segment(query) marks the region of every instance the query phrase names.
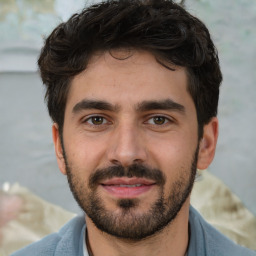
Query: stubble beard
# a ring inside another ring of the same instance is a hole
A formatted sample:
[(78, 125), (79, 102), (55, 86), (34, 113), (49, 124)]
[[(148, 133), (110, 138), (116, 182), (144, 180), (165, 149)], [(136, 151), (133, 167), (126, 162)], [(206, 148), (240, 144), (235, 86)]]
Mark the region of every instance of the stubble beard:
[[(162, 230), (174, 220), (185, 202), (189, 196), (193, 187), (196, 174), (196, 170), (198, 154), (198, 146), (191, 162), (190, 170), (181, 169), (179, 177), (172, 185), (169, 191), (169, 195), (165, 200), (164, 195), (164, 188), (166, 181), (165, 175), (159, 169), (152, 169), (146, 166), (138, 164), (132, 165), (127, 168), (120, 166), (111, 166), (105, 169), (96, 170), (89, 178), (88, 184), (85, 188), (85, 182), (76, 176), (76, 172), (69, 164), (66, 156), (64, 153), (68, 181), (71, 191), (78, 204), (92, 221), (98, 229), (116, 237), (133, 241), (137, 241), (154, 235)], [(158, 197), (147, 212), (142, 214), (135, 211), (140, 204), (139, 199), (121, 199), (117, 200), (118, 212), (113, 212), (105, 208), (103, 201), (97, 192), (98, 183), (100, 179), (114, 177), (140, 177), (149, 178), (155, 180), (159, 188)], [(63, 147), (63, 152), (65, 152)]]

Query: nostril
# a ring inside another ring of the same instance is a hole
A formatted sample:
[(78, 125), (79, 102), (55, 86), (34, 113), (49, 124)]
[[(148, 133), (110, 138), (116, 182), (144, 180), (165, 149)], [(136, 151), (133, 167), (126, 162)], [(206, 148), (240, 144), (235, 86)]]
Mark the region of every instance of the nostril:
[(133, 164), (141, 163), (145, 161), (147, 157), (147, 155), (143, 139), (136, 136), (136, 140), (134, 135), (138, 135), (138, 134), (135, 129), (130, 128), (128, 132), (127, 130), (127, 126), (126, 128), (121, 130), (121, 127), (120, 129), (111, 139), (107, 148), (107, 158), (109, 162), (115, 165), (129, 166)]
[(142, 159), (136, 159), (132, 162), (134, 162), (134, 164), (141, 164), (143, 162)]
[(114, 159), (110, 161), (112, 162), (111, 163), (114, 165), (121, 165), (121, 162), (115, 159)]
[(116, 159), (112, 159), (111, 161), (111, 165), (112, 164), (116, 166), (120, 166), (118, 165), (125, 166), (123, 167), (129, 166), (133, 164), (142, 164), (143, 162), (144, 161), (140, 159), (136, 159), (129, 161), (120, 161)]

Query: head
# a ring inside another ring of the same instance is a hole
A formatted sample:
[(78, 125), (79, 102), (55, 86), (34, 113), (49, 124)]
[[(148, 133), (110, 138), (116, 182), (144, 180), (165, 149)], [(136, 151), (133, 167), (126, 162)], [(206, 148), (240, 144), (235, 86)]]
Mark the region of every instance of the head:
[(53, 133), (57, 158), (61, 171), (67, 175), (71, 189), (78, 203), (98, 228), (108, 233), (122, 238), (141, 239), (152, 235), (161, 230), (174, 220), (183, 206), (188, 200), (193, 184), (197, 167), (203, 169), (211, 162), (215, 149), (217, 133), (217, 111), (219, 88), (222, 79), (216, 50), (207, 29), (202, 22), (171, 1), (151, 0), (121, 0), (119, 1), (108, 1), (92, 6), (73, 16), (65, 23), (60, 24), (46, 40), (39, 59), (39, 65), (42, 79), (47, 88), (46, 95), (50, 117), (54, 120)]
[(66, 22), (59, 25), (46, 40), (40, 56), (38, 62), (42, 79), (47, 88), (46, 97), (49, 113), (53, 121), (57, 123), (62, 132), (67, 97), (72, 79), (78, 74), (85, 70), (89, 61), (97, 51), (110, 52), (116, 49), (143, 49), (153, 54), (158, 62), (162, 63), (167, 68), (171, 68), (168, 64), (185, 67), (188, 79), (187, 89), (193, 98), (197, 113), (199, 132), (199, 138), (202, 134), (203, 126), (209, 122), (211, 118), (217, 115), (217, 110), (219, 94), (219, 87), (222, 79), (217, 52), (206, 27), (200, 20), (194, 17), (172, 1), (154, 0), (130, 0), (104, 2), (85, 9), (80, 14), (75, 14)]

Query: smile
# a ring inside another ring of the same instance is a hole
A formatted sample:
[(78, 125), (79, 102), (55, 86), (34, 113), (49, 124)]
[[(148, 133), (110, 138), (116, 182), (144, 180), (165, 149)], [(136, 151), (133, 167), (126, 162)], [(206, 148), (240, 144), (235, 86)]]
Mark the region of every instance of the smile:
[(109, 180), (101, 184), (101, 187), (107, 192), (113, 196), (119, 198), (135, 198), (147, 192), (153, 188), (156, 184), (155, 182), (146, 179), (140, 178), (116, 178)]
[(141, 184), (137, 184), (131, 185), (121, 184), (119, 185), (112, 185), (114, 186), (127, 187), (139, 187), (144, 185)]

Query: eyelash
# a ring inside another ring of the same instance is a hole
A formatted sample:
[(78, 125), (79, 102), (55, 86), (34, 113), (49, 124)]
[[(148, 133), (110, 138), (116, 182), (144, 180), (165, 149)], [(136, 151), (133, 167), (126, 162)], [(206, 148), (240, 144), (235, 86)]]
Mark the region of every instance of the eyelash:
[[(162, 115), (154, 115), (156, 116), (151, 116), (143, 123), (148, 124), (154, 126), (164, 126), (174, 122), (172, 119)], [(87, 123), (87, 125), (94, 126), (94, 127), (99, 126), (101, 126), (106, 125), (111, 123), (107, 118), (101, 115), (94, 115), (89, 117), (87, 117), (84, 121), (83, 119), (83, 123)], [(95, 119), (98, 118), (102, 120), (102, 122), (98, 124), (92, 123), (94, 122), (93, 119)], [(155, 119), (160, 119), (160, 123), (154, 123), (158, 120)], [(153, 123), (150, 123), (150, 120), (153, 120)], [(162, 118), (162, 122), (161, 124), (161, 120)]]
[[(150, 123), (150, 120), (153, 120), (154, 123), (151, 124), (154, 125), (161, 126), (166, 124), (171, 121), (169, 120), (171, 119), (166, 118), (168, 117), (157, 115), (159, 116), (154, 116), (148, 119), (147, 123)], [(156, 123), (156, 122), (160, 121), (160, 123)]]
[[(83, 119), (83, 123), (86, 123), (91, 126), (100, 126), (105, 125), (109, 123), (110, 123), (104, 116), (98, 115), (95, 115), (91, 116), (87, 118), (84, 120)], [(95, 118), (99, 118), (103, 120), (103, 123), (98, 124), (94, 124), (93, 121), (93, 119), (97, 119)], [(91, 123), (89, 122), (91, 119)]]
[[(175, 120), (170, 117), (167, 117), (163, 115), (153, 115), (155, 116), (150, 116), (145, 123), (149, 125), (153, 128), (164, 128), (175, 122)], [(157, 124), (155, 121), (157, 120), (155, 119), (160, 119), (158, 118), (162, 119), (162, 122)]]

